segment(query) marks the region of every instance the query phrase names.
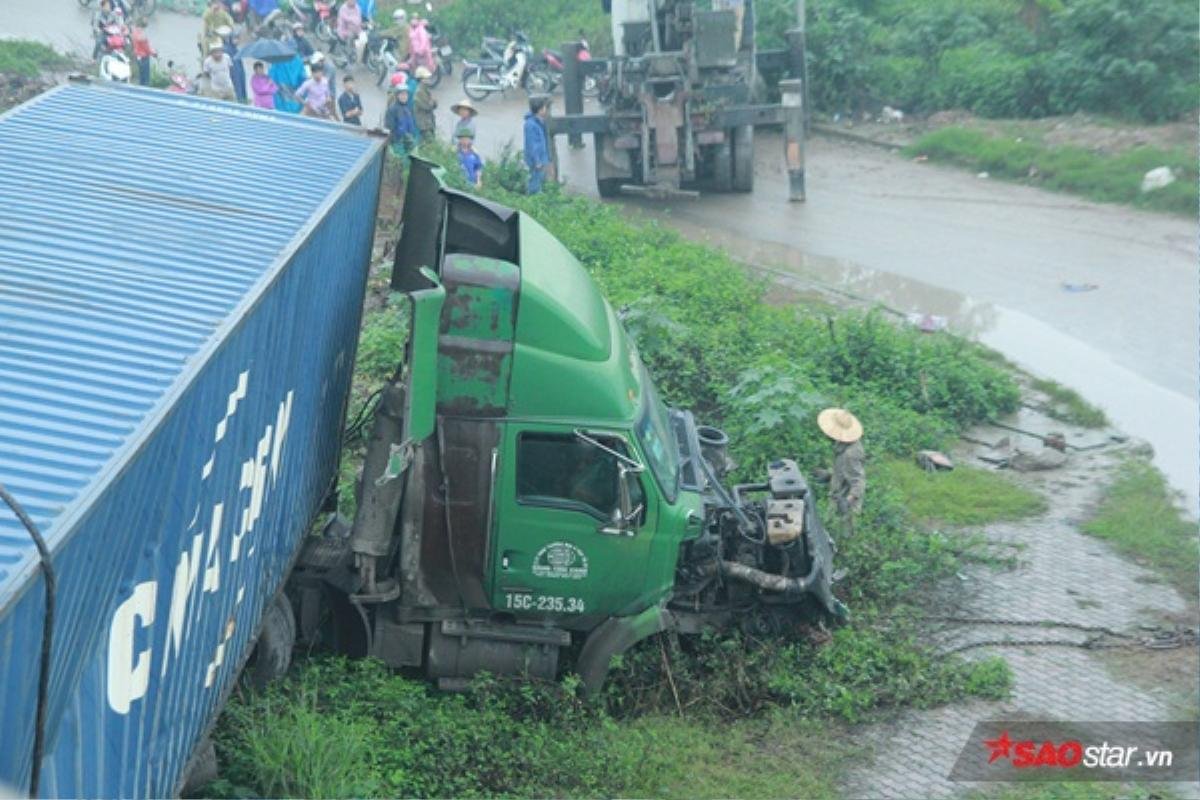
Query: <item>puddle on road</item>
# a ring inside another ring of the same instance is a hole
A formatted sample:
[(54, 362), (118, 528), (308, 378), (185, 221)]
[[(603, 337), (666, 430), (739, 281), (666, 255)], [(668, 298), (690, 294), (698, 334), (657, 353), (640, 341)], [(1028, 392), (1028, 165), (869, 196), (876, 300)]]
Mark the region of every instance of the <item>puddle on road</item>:
[(1200, 459), (1196, 450), (1200, 435), (1200, 417), (1195, 399), (1165, 388), (1119, 364), (1102, 351), (1023, 312), (982, 302), (949, 290), (838, 260), (807, 254), (779, 244), (747, 240), (671, 218), (670, 223), (687, 237), (719, 246), (746, 263), (762, 266), (773, 278), (795, 289), (823, 288), (857, 300), (882, 305), (901, 314), (920, 313), (946, 317), (950, 330), (984, 343), (1034, 375), (1049, 377), (1081, 393), (1089, 401), (1105, 410), (1115, 428), (1152, 444), (1155, 463), (1182, 494), (1189, 512), (1195, 517), (1200, 507)]

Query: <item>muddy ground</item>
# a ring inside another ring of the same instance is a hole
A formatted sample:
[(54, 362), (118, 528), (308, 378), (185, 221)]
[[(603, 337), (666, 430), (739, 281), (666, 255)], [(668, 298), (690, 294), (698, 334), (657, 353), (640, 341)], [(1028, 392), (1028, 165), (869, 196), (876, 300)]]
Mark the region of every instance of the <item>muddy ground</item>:
[[(937, 588), (934, 615), (982, 622), (931, 622), (926, 633), (932, 645), (944, 651), (974, 645), (962, 653), (970, 659), (1002, 654), (1012, 668), (1014, 680), (1011, 698), (1000, 702), (974, 701), (926, 711), (908, 712), (856, 731), (872, 756), (845, 779), (844, 794), (854, 798), (960, 798), (972, 790), (992, 791), (995, 785), (955, 783), (948, 776), (975, 723), (997, 719), (1163, 721), (1197, 719), (1200, 652), (1194, 642), (1163, 651), (1073, 627), (1019, 624), (1046, 621), (1072, 626), (1101, 627), (1143, 638), (1174, 631), (1196, 631), (1199, 619), (1195, 596), (1185, 597), (1150, 569), (1137, 565), (1104, 542), (1080, 532), (1108, 485), (1128, 458), (1146, 458), (1148, 450), (1144, 442), (1108, 438), (1117, 432), (1075, 429), (1026, 409), (1014, 423), (1035, 433), (1066, 431), (1070, 458), (1062, 469), (1013, 475), (1020, 484), (1046, 497), (1049, 510), (1032, 520), (986, 525), (982, 531), (997, 558), (996, 563), (967, 566), (956, 578)], [(1034, 453), (1042, 447), (1037, 439), (993, 426), (979, 426), (966, 434), (976, 442), (1002, 443)], [(987, 468), (1002, 449), (963, 441), (953, 454), (958, 463)], [(1200, 798), (1200, 784), (1171, 784), (1168, 789), (1178, 798)]]

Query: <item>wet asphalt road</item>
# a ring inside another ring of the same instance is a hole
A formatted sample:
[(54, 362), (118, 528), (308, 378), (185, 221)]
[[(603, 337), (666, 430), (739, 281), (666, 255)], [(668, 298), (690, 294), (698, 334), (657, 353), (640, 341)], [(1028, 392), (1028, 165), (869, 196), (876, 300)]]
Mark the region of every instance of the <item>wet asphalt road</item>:
[[(1146, 213), (983, 179), (957, 170), (907, 162), (883, 150), (823, 137), (808, 143), (808, 203), (787, 203), (780, 137), (759, 132), (755, 192), (751, 195), (710, 195), (694, 200), (622, 200), (634, 213), (662, 219), (689, 236), (719, 245), (743, 260), (799, 280), (817, 282), (903, 311), (945, 315), (953, 328), (994, 347), (1019, 364), (1076, 389), (1105, 409), (1118, 427), (1153, 444), (1157, 462), (1196, 512), (1200, 484), (1198, 394), (1198, 316), (1197, 229), (1193, 220)], [(40, 39), (67, 50), (89, 50), (88, 13), (74, 0), (0, 0), (0, 35)], [(519, 136), (524, 97), (518, 93), (481, 102), (478, 147), (486, 158)], [(198, 18), (161, 12), (151, 21), (150, 36), (162, 57), (196, 66)], [(561, 171), (570, 188), (594, 195), (593, 149), (571, 150), (559, 141)], [(359, 78), (369, 124), (382, 118), (384, 96), (364, 74)], [(440, 88), (441, 130), (449, 131), (448, 106), (461, 95), (457, 74)], [(1084, 292), (1065, 291), (1062, 284), (1094, 284), (1099, 288)]]

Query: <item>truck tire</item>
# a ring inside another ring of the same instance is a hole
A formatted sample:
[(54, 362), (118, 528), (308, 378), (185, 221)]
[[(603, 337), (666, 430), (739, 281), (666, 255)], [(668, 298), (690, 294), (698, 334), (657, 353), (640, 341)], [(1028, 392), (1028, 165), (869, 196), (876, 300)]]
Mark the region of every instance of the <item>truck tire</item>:
[(734, 161), (735, 155), (732, 143), (727, 136), (727, 142), (711, 147), (712, 167), (711, 178), (714, 192), (729, 192), (733, 190), (734, 172)]
[(292, 652), (296, 639), (296, 623), (292, 607), (285, 595), (281, 593), (275, 597), (265, 612), (261, 631), (255, 647), (252, 664), (249, 671), (251, 683), (258, 690), (264, 689), (267, 685), (283, 676), (290, 666)]
[(747, 193), (752, 192), (754, 185), (754, 129), (751, 124), (733, 129), (732, 145), (733, 155), (732, 187), (733, 191)]
[(187, 766), (187, 771), (180, 796), (188, 797), (199, 796), (201, 789), (218, 778), (219, 774), (219, 765), (214, 743), (210, 738), (205, 738), (197, 748), (191, 760)]
[(630, 181), (623, 178), (602, 178), (598, 177), (608, 167), (603, 163), (604, 155), (604, 149), (607, 137), (596, 132), (593, 136), (593, 146), (597, 179), (597, 190), (600, 198), (609, 199), (620, 196), (622, 185)]

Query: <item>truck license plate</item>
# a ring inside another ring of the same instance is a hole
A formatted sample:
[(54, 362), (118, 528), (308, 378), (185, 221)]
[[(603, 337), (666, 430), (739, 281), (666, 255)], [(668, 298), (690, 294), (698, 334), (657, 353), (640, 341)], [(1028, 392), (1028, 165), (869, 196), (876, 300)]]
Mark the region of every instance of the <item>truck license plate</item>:
[(505, 607), (511, 610), (576, 614), (585, 612), (585, 604), (582, 598), (538, 595), (517, 593), (505, 593)]

